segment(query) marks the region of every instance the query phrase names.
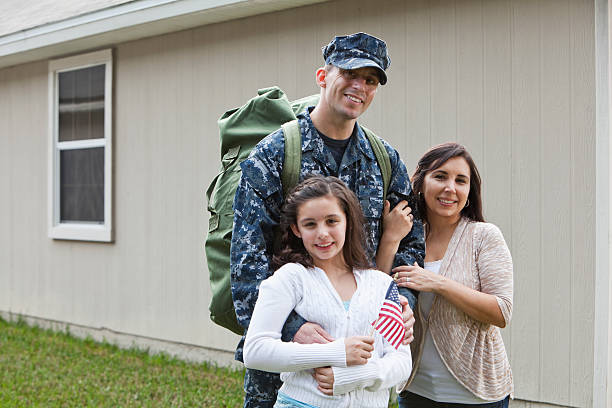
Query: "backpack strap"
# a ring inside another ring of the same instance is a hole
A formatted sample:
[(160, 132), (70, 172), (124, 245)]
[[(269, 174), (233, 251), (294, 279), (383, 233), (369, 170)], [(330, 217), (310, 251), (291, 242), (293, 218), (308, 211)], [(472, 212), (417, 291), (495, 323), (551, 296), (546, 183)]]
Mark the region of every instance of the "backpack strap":
[[(283, 189), (283, 195), (286, 196), (291, 189), (298, 184), (301, 165), (301, 136), (297, 119), (281, 125), (284, 134), (285, 142), (285, 158), (281, 178)], [(380, 138), (367, 128), (361, 127), (371, 145), (382, 174), (383, 182), (383, 197), (386, 198), (390, 184), (391, 178), (391, 165), (389, 156)]]
[(390, 159), (388, 153), (385, 148), (380, 138), (377, 136), (370, 130), (364, 127), (361, 127), (370, 143), (373, 150), (381, 172), (383, 180), (383, 198), (386, 199), (391, 179), (391, 172), (392, 174)]
[(281, 176), (281, 179), (283, 191), (283, 196), (286, 197), (289, 191), (298, 184), (301, 166), (301, 136), (298, 121), (297, 119), (280, 125), (283, 131), (285, 142), (285, 152), (284, 163)]

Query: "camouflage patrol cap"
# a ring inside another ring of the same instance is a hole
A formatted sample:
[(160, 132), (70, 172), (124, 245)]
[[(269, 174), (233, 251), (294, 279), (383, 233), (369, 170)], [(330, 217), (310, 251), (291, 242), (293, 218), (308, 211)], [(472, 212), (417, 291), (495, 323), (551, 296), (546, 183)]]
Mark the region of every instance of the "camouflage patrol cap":
[(384, 71), (390, 66), (390, 59), (387, 52), (387, 47), (384, 41), (363, 32), (353, 34), (344, 36), (336, 36), (329, 44), (322, 48), (323, 56), (326, 63), (345, 69), (356, 69), (364, 67), (373, 67), (378, 70), (381, 86), (387, 82), (387, 77)]

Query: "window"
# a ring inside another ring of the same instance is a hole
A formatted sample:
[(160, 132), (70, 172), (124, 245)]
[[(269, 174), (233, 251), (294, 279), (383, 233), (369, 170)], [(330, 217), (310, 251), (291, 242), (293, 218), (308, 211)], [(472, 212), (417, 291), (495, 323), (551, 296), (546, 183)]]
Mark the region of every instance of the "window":
[(55, 60), (49, 63), (49, 117), (50, 130), (49, 169), (49, 234), (50, 238), (108, 242), (112, 240), (112, 61), (111, 49)]

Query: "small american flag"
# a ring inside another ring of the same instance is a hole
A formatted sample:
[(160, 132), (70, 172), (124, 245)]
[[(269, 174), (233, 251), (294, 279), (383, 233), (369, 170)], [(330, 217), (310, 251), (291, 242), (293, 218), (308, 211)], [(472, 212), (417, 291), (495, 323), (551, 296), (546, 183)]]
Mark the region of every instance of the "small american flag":
[(405, 335), (405, 330), (402, 315), (402, 308), (400, 304), (398, 289), (396, 283), (392, 281), (388, 289), (377, 319), (372, 325), (389, 343), (397, 349), (401, 343)]

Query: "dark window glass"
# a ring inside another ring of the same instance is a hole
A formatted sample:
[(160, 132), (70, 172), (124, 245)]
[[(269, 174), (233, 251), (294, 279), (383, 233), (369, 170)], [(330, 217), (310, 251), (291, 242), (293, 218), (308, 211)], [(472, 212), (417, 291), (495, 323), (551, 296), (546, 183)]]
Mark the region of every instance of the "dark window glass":
[(96, 66), (59, 73), (58, 85), (59, 91), (59, 120), (58, 125), (59, 141), (66, 141), (104, 138), (104, 103), (105, 65)]
[(74, 221), (85, 222), (104, 223), (104, 147), (60, 151), (60, 222), (66, 222)]

